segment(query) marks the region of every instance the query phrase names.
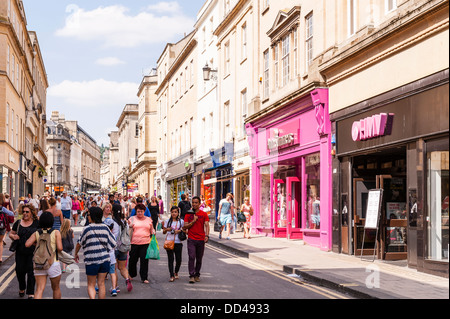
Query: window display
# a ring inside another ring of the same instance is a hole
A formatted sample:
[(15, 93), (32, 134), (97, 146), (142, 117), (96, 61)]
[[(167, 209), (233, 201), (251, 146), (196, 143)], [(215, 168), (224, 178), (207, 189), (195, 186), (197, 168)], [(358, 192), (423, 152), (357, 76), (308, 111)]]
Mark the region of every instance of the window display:
[[(428, 243), (429, 247), (428, 252), (428, 258), (436, 260), (448, 261), (449, 241), (449, 151), (434, 151), (427, 154), (428, 166), (427, 183), (428, 189), (427, 193), (428, 211)], [(448, 148), (448, 140), (447, 145)]]
[(307, 212), (306, 229), (320, 229), (320, 221), (321, 217), (320, 210), (320, 153), (316, 153), (305, 157), (305, 167), (307, 178)]
[(270, 207), (271, 203), (270, 198), (271, 194), (270, 187), (271, 178), (270, 171), (270, 166), (265, 166), (260, 168), (260, 197), (261, 195), (260, 202), (260, 225), (264, 227), (271, 227), (271, 211)]

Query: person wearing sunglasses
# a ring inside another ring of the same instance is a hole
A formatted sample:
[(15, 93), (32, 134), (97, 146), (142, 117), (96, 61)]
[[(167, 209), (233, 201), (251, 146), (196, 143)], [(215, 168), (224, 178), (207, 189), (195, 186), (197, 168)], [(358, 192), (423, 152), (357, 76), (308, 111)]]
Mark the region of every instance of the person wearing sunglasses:
[(25, 245), (26, 241), (36, 232), (39, 226), (39, 221), (38, 223), (35, 207), (31, 204), (28, 204), (21, 206), (19, 214), (23, 215), (22, 219), (15, 222), (9, 235), (10, 239), (16, 242), (16, 248), (15, 255), (16, 269), (15, 267), (16, 274), (19, 284), (19, 296), (24, 297), (26, 293), (29, 299), (33, 299), (35, 290), (35, 279), (33, 267), (33, 259), (34, 247), (26, 248)]

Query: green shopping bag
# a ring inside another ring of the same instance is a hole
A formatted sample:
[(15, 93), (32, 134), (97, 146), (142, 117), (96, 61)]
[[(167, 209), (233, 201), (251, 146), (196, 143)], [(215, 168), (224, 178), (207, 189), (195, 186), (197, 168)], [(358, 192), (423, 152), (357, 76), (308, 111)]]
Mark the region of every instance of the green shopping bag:
[(160, 231), (162, 230), (162, 224), (160, 221), (157, 225), (157, 229), (155, 230)]
[(150, 243), (147, 251), (146, 258), (147, 259), (156, 260), (160, 260), (160, 254), (159, 249), (158, 242), (155, 235), (152, 235)]

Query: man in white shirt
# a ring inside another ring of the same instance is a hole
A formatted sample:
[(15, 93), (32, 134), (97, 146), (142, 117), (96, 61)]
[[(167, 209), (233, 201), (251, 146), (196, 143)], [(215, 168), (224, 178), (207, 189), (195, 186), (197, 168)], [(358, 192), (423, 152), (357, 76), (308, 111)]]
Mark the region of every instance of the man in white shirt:
[(70, 219), (70, 215), (72, 207), (72, 202), (71, 198), (67, 196), (67, 192), (65, 192), (64, 191), (63, 196), (61, 199), (61, 210), (65, 219)]

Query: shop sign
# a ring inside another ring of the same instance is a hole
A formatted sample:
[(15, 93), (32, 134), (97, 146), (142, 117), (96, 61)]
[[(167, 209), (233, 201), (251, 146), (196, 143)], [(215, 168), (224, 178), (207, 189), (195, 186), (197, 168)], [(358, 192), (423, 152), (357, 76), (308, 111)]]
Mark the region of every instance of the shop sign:
[(272, 133), (270, 137), (267, 142), (267, 146), (270, 152), (276, 151), (283, 148), (289, 147), (295, 145), (299, 143), (299, 120), (294, 120), (284, 124), (278, 128), (271, 130)]
[(352, 135), (353, 141), (362, 141), (391, 134), (392, 132), (393, 119), (395, 114), (391, 113), (383, 113), (374, 115), (353, 123), (352, 130)]

